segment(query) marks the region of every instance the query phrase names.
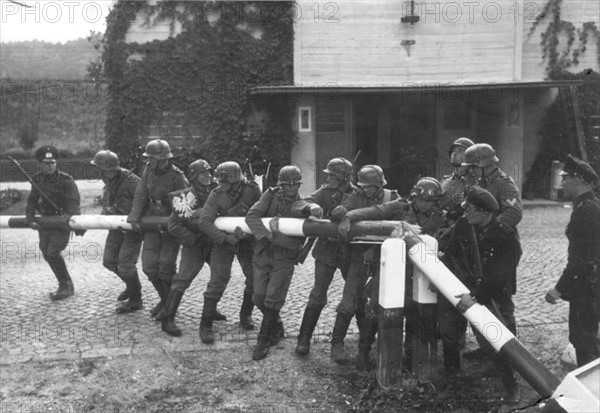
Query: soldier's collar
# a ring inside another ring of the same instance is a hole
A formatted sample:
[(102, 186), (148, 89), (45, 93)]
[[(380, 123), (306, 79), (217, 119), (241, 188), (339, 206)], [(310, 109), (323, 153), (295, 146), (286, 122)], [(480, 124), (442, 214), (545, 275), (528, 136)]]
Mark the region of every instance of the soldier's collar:
[(577, 196), (573, 201), (573, 204), (574, 208), (578, 207), (580, 204), (587, 200), (594, 198), (595, 194), (594, 194), (593, 190), (591, 190)]

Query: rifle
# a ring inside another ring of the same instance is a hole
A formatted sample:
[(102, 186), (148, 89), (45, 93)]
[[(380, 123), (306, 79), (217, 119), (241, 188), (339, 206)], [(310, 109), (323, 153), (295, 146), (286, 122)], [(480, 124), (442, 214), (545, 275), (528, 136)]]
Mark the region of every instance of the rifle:
[[(475, 263), (475, 268), (477, 283), (481, 282), (484, 277), (482, 266), (481, 259), (478, 247), (477, 234), (476, 236), (475, 228), (473, 224), (469, 224), (472, 239), (474, 248), (473, 256)], [(495, 300), (491, 297), (488, 308), (493, 315), (506, 326), (508, 326), (506, 321), (500, 312), (498, 305)]]
[(53, 208), (59, 213), (59, 215), (65, 216), (66, 214), (56, 203), (52, 201), (46, 193), (35, 183), (33, 179), (22, 167), (13, 157), (7, 155), (7, 157), (10, 161), (14, 163), (27, 180), (32, 186), (34, 188), (38, 191), (43, 199)]
[(251, 159), (253, 154), (257, 151), (257, 147), (258, 146), (254, 145), (251, 150), (249, 154), (245, 159), (241, 167), (242, 173), (246, 165), (249, 165), (249, 169), (250, 173), (252, 179), (254, 179), (254, 175), (251, 168), (250, 158)]
[(139, 162), (143, 157), (142, 155), (145, 149), (143, 146), (139, 146), (137, 149), (135, 160), (135, 164), (133, 169), (132, 172), (137, 175), (140, 176), (143, 171), (142, 169), (143, 162)]
[(357, 162), (362, 151), (360, 150), (359, 149), (352, 161), (352, 165), (354, 170), (353, 177), (355, 182), (357, 181), (358, 177), (358, 168), (356, 168), (356, 162)]

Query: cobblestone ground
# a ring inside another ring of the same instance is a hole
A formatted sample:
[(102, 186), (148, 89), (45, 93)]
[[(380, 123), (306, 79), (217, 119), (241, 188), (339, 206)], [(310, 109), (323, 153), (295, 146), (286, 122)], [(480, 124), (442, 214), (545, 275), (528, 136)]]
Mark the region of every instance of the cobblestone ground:
[[(165, 347), (174, 350), (191, 350), (203, 346), (196, 333), (201, 311), (202, 293), (210, 276), (208, 266), (202, 270), (184, 297), (176, 319), (185, 334), (180, 338), (171, 338), (162, 332), (159, 324), (152, 320), (147, 312), (159, 299), (138, 265), (143, 287), (145, 307), (136, 313), (121, 315), (115, 313), (117, 295), (123, 290), (123, 283), (101, 265), (102, 250), (106, 231), (88, 231), (84, 237), (74, 237), (64, 254), (75, 285), (75, 296), (59, 302), (51, 302), (47, 293), (56, 289), (56, 281), (37, 248), (37, 234), (29, 229), (9, 229), (0, 232), (1, 250), (0, 300), (1, 316), (0, 363), (5, 364), (37, 360), (70, 359), (143, 353), (150, 353)], [(543, 341), (543, 331), (552, 330), (566, 331), (567, 305), (549, 306), (543, 299), (546, 290), (553, 286), (566, 262), (566, 239), (563, 233), (571, 211), (568, 207), (526, 209), (523, 221), (519, 226), (524, 252), (519, 268), (519, 283), (516, 297), (517, 315), (520, 326), (519, 336), (525, 345)], [(243, 276), (239, 266), (235, 263), (230, 284), (219, 306), (220, 311), (228, 316), (228, 321), (217, 323), (217, 340), (223, 343), (256, 339), (256, 331), (248, 333), (241, 331), (238, 324), (238, 315), (243, 286)], [(312, 282), (314, 262), (311, 256), (304, 265), (297, 267), (286, 304), (281, 314), (289, 336), (295, 338)], [(329, 302), (323, 312), (315, 339), (327, 340), (331, 332), (335, 316), (335, 306), (340, 300), (343, 286), (341, 277), (338, 272), (330, 289)], [(99, 213), (90, 201), (84, 206), (84, 213)], [(259, 311), (255, 310), (255, 321), (260, 321)], [(351, 334), (358, 330), (353, 323)]]

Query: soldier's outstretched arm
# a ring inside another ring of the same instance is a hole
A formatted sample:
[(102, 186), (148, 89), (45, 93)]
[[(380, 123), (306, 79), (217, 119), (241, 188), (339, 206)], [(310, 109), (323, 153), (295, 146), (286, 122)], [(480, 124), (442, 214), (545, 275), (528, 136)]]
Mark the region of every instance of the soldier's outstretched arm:
[(80, 204), (80, 195), (76, 184), (73, 178), (69, 177), (64, 189), (63, 188), (63, 193), (66, 199), (65, 206), (65, 213), (68, 215), (81, 215)]
[(269, 236), (270, 232), (262, 222), (261, 218), (265, 216), (273, 200), (274, 196), (271, 187), (268, 190), (264, 192), (260, 198), (250, 209), (245, 217), (245, 221), (248, 226), (258, 241)]
[(520, 192), (518, 188), (512, 179), (503, 181), (500, 192), (500, 207), (502, 212), (497, 217), (498, 221), (512, 228), (515, 228), (521, 220), (523, 215), (523, 210)]
[(218, 195), (213, 190), (209, 195), (199, 216), (198, 224), (200, 231), (208, 237), (210, 241), (221, 244), (225, 241), (226, 233), (218, 229), (214, 224), (214, 222), (218, 215)]
[(128, 216), (127, 222), (139, 222), (143, 214), (147, 208), (149, 204), (149, 196), (146, 184), (148, 177), (148, 173), (149, 169), (147, 167), (143, 173), (141, 180), (138, 183), (134, 194), (131, 211)]

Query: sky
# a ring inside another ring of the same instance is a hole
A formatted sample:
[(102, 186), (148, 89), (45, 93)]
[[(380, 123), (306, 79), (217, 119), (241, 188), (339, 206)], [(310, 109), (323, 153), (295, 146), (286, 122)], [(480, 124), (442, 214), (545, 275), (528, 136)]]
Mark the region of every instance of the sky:
[(34, 1), (28, 0), (14, 0), (30, 7), (25, 8), (5, 0), (0, 0), (0, 42), (39, 40), (62, 43), (82, 37), (88, 36), (91, 30), (103, 33), (106, 27), (106, 16), (115, 0), (38, 0)]

